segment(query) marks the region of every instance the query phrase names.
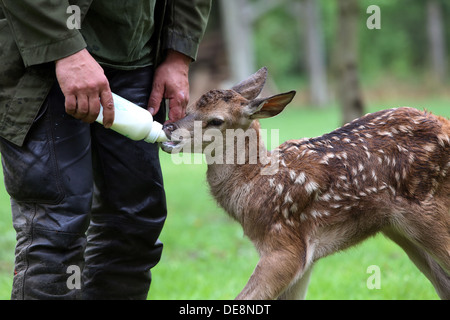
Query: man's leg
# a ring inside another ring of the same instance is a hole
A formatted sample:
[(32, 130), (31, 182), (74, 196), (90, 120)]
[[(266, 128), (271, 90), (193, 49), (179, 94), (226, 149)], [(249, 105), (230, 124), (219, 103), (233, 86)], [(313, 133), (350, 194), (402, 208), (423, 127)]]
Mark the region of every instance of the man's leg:
[[(166, 204), (158, 153), (159, 148), (157, 144), (151, 144), (141, 141), (133, 141), (111, 130), (104, 129), (100, 124), (93, 124), (92, 131), (95, 188), (91, 222), (88, 232), (88, 242), (85, 254), (86, 263), (84, 272), (85, 286), (83, 293), (83, 299), (146, 299), (151, 280), (150, 269), (158, 263), (162, 250), (162, 244), (158, 239), (166, 217)], [(147, 107), (152, 81), (152, 68), (144, 68), (130, 71), (105, 70), (113, 92), (143, 107)], [(164, 107), (155, 120), (164, 121)]]
[[(49, 95), (31, 129), (23, 146), (19, 147), (1, 139), (0, 143), (6, 188), (11, 197), (13, 224), (17, 234), (15, 269), (12, 294), (12, 299), (71, 299), (80, 297), (80, 290), (76, 290), (77, 278), (77, 270), (83, 269), (83, 253), (85, 245), (85, 232), (89, 224), (89, 213), (92, 200), (92, 188), (93, 182), (91, 166), (90, 133), (89, 126), (65, 113), (63, 95), (56, 84)], [(67, 284), (73, 274), (73, 283)]]

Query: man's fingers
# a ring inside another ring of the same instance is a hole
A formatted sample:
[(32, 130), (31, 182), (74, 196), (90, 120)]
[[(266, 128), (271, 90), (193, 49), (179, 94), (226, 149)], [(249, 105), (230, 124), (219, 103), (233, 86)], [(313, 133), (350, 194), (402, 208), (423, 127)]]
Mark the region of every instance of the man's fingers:
[(75, 118), (83, 120), (87, 115), (89, 111), (89, 101), (88, 96), (84, 95), (81, 95), (77, 96), (77, 107), (74, 115), (73, 115)]
[(88, 96), (88, 100), (89, 108), (88, 113), (84, 119), (82, 120), (85, 122), (90, 123), (94, 122), (97, 118), (100, 111), (100, 100), (97, 94), (93, 94)]
[(108, 81), (101, 67), (89, 53), (86, 49), (84, 49), (64, 58), (60, 59), (55, 62), (55, 70), (58, 82), (66, 99), (65, 107), (67, 113), (78, 119), (88, 123), (94, 122), (98, 116), (100, 108), (100, 101), (104, 104), (105, 108), (104, 115), (106, 126), (110, 126), (114, 119), (114, 112), (112, 98)]
[(77, 100), (75, 95), (67, 95), (65, 98), (65, 109), (67, 114), (73, 115), (76, 113), (77, 107)]
[(159, 111), (160, 105), (164, 96), (164, 86), (159, 84), (155, 82), (152, 89), (148, 104), (148, 111), (153, 115), (154, 115)]
[(107, 90), (103, 90), (101, 93), (100, 98), (100, 102), (103, 108), (103, 124), (105, 128), (110, 128), (112, 125), (114, 121), (114, 103), (111, 91), (109, 88)]
[(170, 99), (169, 106), (169, 120), (172, 122), (179, 120), (185, 116), (186, 110), (187, 105), (189, 100), (189, 95), (184, 93), (185, 92), (181, 91), (172, 99)]

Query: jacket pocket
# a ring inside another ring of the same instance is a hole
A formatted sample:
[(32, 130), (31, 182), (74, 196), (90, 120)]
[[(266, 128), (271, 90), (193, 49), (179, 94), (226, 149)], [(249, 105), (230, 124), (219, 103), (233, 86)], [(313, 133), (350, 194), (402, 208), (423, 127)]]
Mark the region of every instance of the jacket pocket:
[(60, 202), (64, 197), (60, 174), (56, 161), (54, 146), (51, 130), (46, 125), (42, 125), (41, 122), (49, 121), (44, 113), (41, 118), (36, 121), (34, 127), (32, 128), (34, 139), (27, 142), (21, 147), (20, 147), (1, 138), (1, 150), (4, 178), (6, 190), (12, 198), (19, 202), (34, 202), (50, 204), (55, 204)]

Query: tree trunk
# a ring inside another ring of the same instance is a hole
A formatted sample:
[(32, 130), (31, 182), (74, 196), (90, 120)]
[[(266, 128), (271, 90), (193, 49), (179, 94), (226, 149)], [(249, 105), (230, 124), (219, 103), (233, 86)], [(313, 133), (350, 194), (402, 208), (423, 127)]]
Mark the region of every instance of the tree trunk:
[(344, 124), (363, 115), (364, 111), (364, 104), (360, 87), (358, 71), (358, 27), (359, 9), (358, 0), (337, 0), (338, 4), (338, 20), (336, 40), (334, 56), (334, 65), (337, 95), (342, 111)]
[(427, 0), (427, 28), (430, 52), (431, 75), (433, 76), (433, 80), (440, 84), (445, 80), (446, 72), (446, 50), (442, 11), (442, 6), (440, 2), (436, 0)]
[(304, 39), (305, 37), (306, 59), (308, 69), (310, 90), (310, 99), (312, 104), (319, 107), (323, 107), (328, 101), (326, 66), (325, 63), (325, 55), (322, 36), (321, 23), (318, 5), (316, 0), (304, 0), (301, 8), (305, 32)]
[(231, 73), (230, 80), (233, 83), (237, 83), (255, 72), (254, 52), (252, 36), (252, 21), (244, 15), (249, 5), (247, 0), (220, 0), (221, 10), (221, 18), (223, 25), (222, 29), (225, 34), (225, 38), (227, 50), (228, 61)]

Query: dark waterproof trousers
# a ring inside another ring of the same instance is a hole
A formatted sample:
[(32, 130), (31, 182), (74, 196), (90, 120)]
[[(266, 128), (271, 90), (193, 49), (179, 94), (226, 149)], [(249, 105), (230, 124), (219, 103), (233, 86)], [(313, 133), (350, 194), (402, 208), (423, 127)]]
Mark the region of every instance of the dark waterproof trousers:
[[(158, 263), (162, 250), (162, 244), (158, 239), (166, 217), (166, 204), (158, 153), (158, 145), (133, 141), (96, 123), (90, 125), (82, 122), (65, 113), (64, 97), (59, 87), (54, 85), (22, 147), (14, 145), (2, 139), (0, 143), (6, 188), (11, 197), (13, 224), (17, 234), (17, 240), (12, 299), (146, 299), (151, 280), (150, 269)], [(152, 82), (153, 70), (149, 67), (131, 71), (105, 70), (112, 91), (142, 107), (147, 107)], [(163, 107), (154, 119), (163, 122), (165, 112)]]

